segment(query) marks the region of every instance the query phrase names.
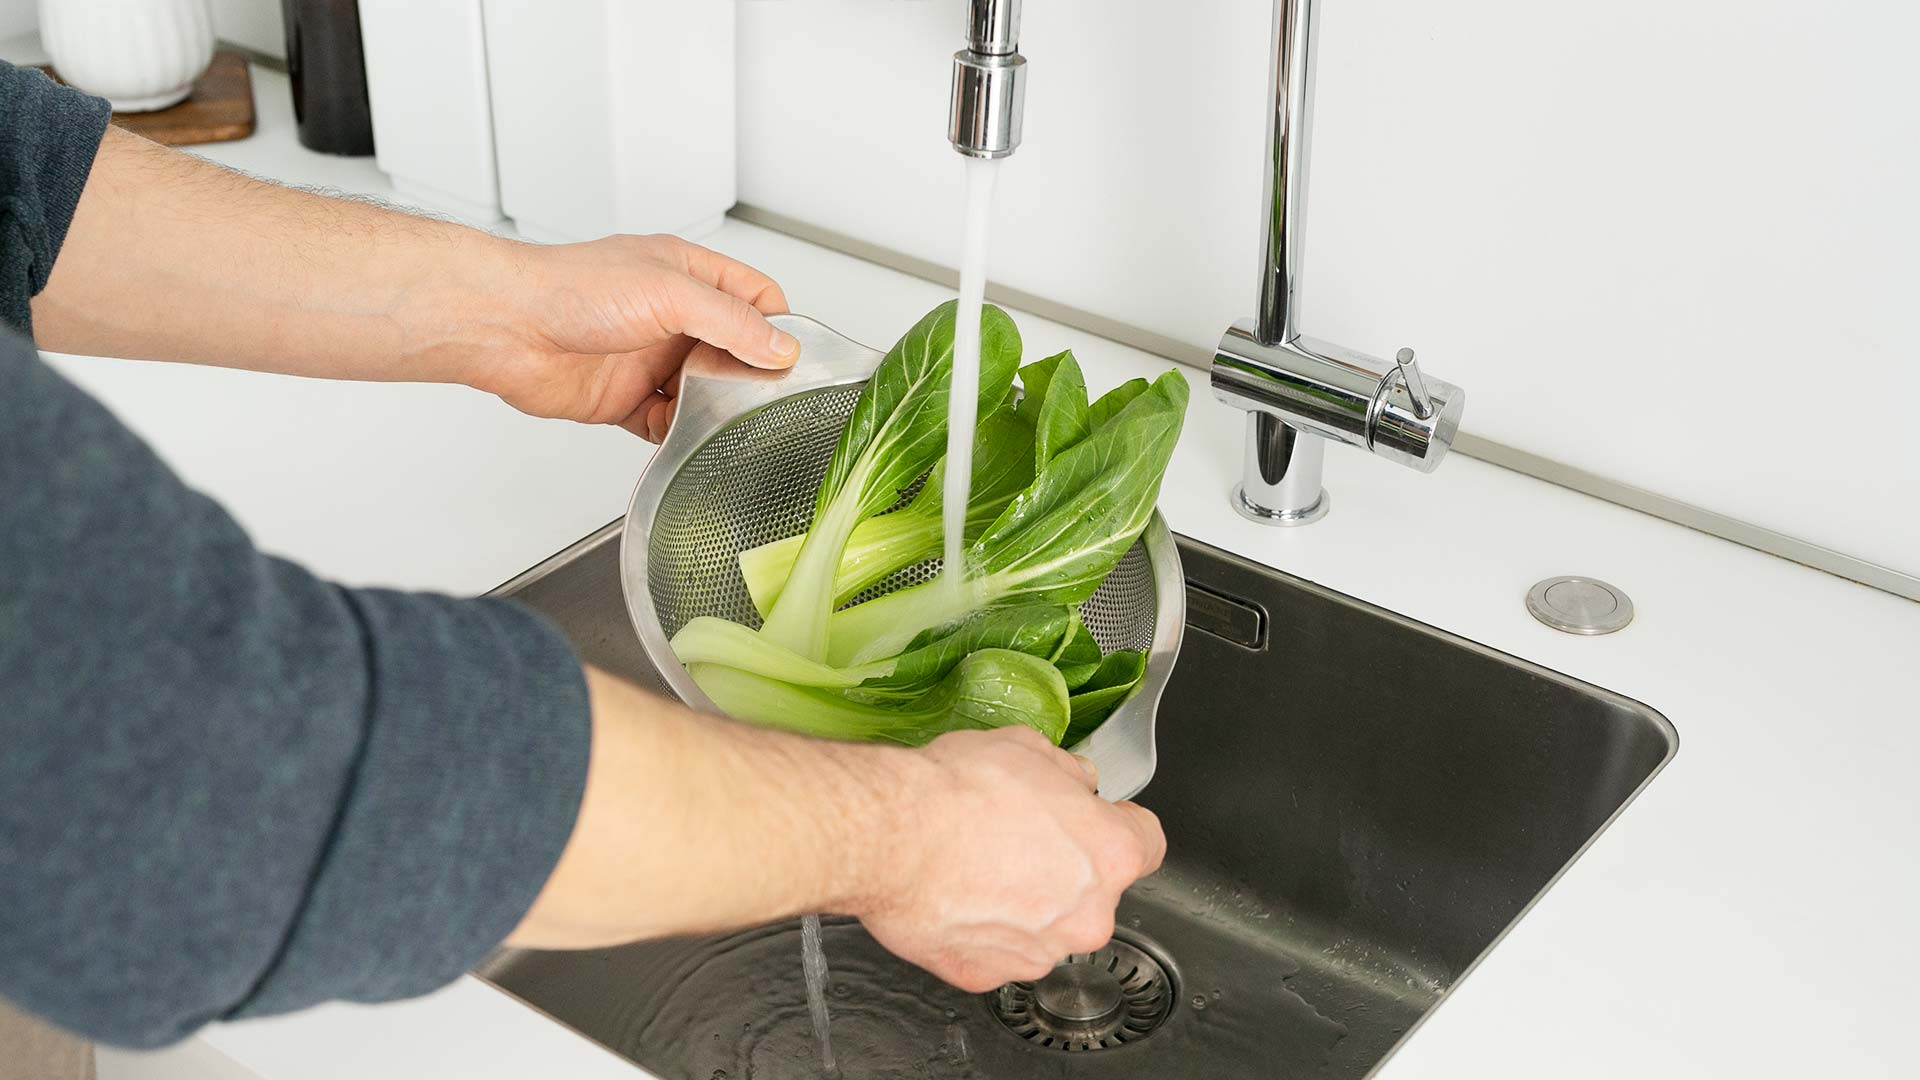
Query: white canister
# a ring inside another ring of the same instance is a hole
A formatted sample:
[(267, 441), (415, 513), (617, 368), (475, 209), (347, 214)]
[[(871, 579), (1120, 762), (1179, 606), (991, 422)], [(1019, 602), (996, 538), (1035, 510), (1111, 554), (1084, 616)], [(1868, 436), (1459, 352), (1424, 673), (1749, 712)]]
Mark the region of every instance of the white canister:
[(583, 240), (617, 232), (672, 232), (692, 237), (715, 228), (735, 200), (735, 5), (727, 0), (484, 0), (488, 65), (502, 206), (522, 235), (541, 240)]
[(358, 6), (377, 163), (403, 199), (482, 225), (501, 219), (481, 0), (359, 0)]
[(215, 40), (208, 0), (39, 0), (41, 42), (61, 79), (78, 89), (107, 98), (115, 111), (136, 112), (163, 109), (183, 100), (211, 61)]

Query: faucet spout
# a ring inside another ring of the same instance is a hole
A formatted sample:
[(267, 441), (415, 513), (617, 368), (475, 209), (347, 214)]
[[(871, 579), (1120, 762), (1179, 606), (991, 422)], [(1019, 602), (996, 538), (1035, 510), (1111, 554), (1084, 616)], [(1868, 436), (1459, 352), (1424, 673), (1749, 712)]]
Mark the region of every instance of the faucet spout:
[(1266, 130), (1266, 167), (1264, 171), (1261, 222), (1262, 272), (1256, 318), (1256, 337), (1264, 345), (1283, 345), (1299, 335), (1298, 285), (1303, 257), (1314, 77), (1315, 0), (1276, 0), (1273, 18), (1268, 100), (1272, 104)]
[(971, 0), (968, 27), (968, 48), (976, 53), (999, 56), (1017, 54), (1021, 12), (1021, 0)]
[(957, 152), (972, 157), (993, 159), (1010, 155), (1020, 144), (1024, 101), (1025, 59), (1018, 51), (1021, 0), (971, 0), (967, 30), (967, 47), (954, 54), (948, 137)]

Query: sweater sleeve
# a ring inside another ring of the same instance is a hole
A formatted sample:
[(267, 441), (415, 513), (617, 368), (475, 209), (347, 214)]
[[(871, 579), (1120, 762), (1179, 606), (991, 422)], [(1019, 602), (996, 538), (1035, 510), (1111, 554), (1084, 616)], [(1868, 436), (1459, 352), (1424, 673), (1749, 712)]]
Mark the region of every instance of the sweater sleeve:
[(284, 1011), (335, 998), (369, 1002), (420, 994), (458, 977), (492, 950), (526, 913), (568, 839), (584, 786), (591, 729), (583, 674), (567, 642), (542, 618), (509, 602), (339, 587), (258, 550), (217, 503), (187, 488), (129, 429), (43, 362), (26, 342), (0, 328), (0, 996), (99, 1042), (145, 1047), (169, 1043), (216, 1019)]
[(106, 101), (54, 83), (40, 72), (0, 62), (0, 323), (30, 334), (30, 299), (44, 287), (73, 216), (110, 116)]

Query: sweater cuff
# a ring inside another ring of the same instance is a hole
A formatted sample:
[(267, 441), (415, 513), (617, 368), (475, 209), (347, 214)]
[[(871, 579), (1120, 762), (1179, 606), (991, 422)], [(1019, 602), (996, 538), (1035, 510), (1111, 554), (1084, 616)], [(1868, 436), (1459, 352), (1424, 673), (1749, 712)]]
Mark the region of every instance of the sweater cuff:
[(9, 196), (31, 252), (28, 283), (30, 296), (43, 290), (72, 220), (111, 115), (107, 101), (57, 83), (39, 71), (0, 64), (0, 98), (6, 105), (0, 112), (0, 147), (6, 147), (4, 167), (10, 175), (0, 176), (0, 193)]
[(376, 590), (342, 590), (364, 626), (371, 684), (367, 735), (334, 829), (286, 948), (232, 1017), (287, 1011), (334, 997), (369, 1002), (425, 994), (478, 965), (516, 927), (544, 885), (571, 834), (584, 790), (592, 726), (583, 670), (569, 643), (546, 620), (505, 599), (462, 600)]

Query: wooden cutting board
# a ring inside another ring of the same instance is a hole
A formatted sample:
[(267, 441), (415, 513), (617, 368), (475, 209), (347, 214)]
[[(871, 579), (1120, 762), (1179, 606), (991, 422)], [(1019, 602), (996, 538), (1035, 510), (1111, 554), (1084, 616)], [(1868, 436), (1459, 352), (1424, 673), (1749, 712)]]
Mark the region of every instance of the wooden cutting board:
[[(250, 136), (255, 130), (255, 113), (248, 62), (240, 53), (219, 50), (186, 99), (170, 108), (150, 112), (113, 114), (114, 125), (166, 145), (186, 145), (235, 140)], [(43, 66), (57, 79), (58, 74)]]

